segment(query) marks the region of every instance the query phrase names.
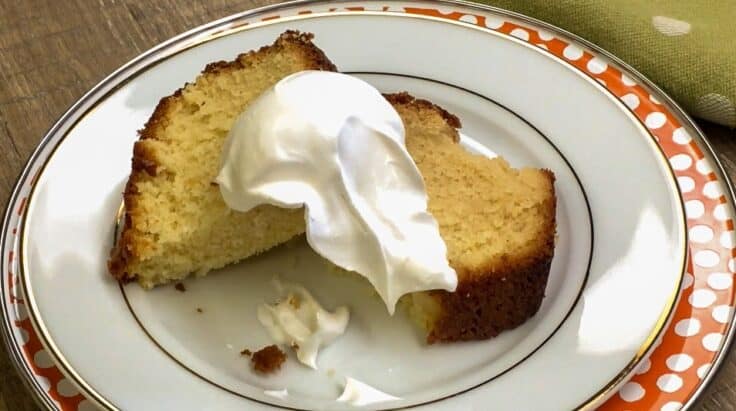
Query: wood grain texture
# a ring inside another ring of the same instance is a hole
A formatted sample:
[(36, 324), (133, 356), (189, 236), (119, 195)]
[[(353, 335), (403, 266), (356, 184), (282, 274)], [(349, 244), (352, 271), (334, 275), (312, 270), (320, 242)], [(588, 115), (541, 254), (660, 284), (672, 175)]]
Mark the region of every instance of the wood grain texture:
[[(142, 0), (0, 0), (0, 202), (6, 203), (15, 180), (26, 160), (45, 132), (64, 111), (85, 92), (112, 71), (132, 58), (160, 42), (203, 23), (235, 13), (274, 2), (270, 0), (214, 0), (203, 2), (180, 0), (161, 0), (154, 2)], [(736, 410), (736, 355), (732, 352), (722, 369), (694, 409), (699, 411)], [(0, 410), (26, 411), (39, 409), (20, 380), (6, 353), (0, 354)], [(736, 132), (702, 122), (703, 127), (732, 180), (736, 175)]]

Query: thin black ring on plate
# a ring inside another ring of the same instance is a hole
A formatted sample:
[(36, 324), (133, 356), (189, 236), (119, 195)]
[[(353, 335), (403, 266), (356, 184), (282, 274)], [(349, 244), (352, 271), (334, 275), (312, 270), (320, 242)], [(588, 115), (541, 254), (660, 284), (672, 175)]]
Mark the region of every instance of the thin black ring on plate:
[[(528, 359), (546, 344), (557, 332), (567, 320), (579, 302), (588, 280), (594, 252), (594, 229), (592, 213), (587, 194), (577, 173), (559, 148), (544, 134), (536, 127), (516, 112), (488, 97), (481, 94), (453, 84), (433, 79), (417, 76), (397, 73), (383, 72), (347, 71), (344, 74), (359, 75), (381, 75), (408, 78), (425, 81), (450, 87), (478, 97), (506, 111), (523, 122), (531, 128), (549, 144), (562, 159), (574, 177), (585, 201), (590, 227), (590, 250), (585, 274), (578, 293), (568, 311), (551, 333), (536, 347), (521, 359), (501, 372), (486, 380), (448, 395), (431, 400), (395, 408), (378, 408), (383, 411), (409, 409), (442, 401), (466, 393), (486, 384), (502, 376), (518, 366)], [(179, 365), (202, 380), (231, 394), (266, 405), (293, 411), (310, 411), (311, 409), (296, 408), (279, 405), (253, 398), (225, 387), (198, 373), (186, 365), (163, 347), (146, 328), (135, 312), (130, 303), (125, 292), (124, 286), (120, 284), (120, 290), (126, 305), (136, 322), (153, 343), (165, 354)], [(117, 237), (119, 219), (116, 223), (114, 242)]]

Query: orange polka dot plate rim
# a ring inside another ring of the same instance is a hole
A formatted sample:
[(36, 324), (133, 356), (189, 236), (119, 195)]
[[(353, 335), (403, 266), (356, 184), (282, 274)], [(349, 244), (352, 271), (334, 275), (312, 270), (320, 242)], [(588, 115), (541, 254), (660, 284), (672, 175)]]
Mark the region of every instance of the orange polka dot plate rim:
[[(82, 98), (50, 129), (18, 179), (1, 228), (3, 333), (16, 367), (44, 409), (61, 410), (174, 408), (199, 409), (217, 403), (217, 409), (345, 409), (346, 403), (335, 403), (346, 377), (356, 378), (399, 399), (366, 404), (363, 408), (468, 409), (493, 401), (501, 409), (550, 409), (675, 410), (688, 408), (712, 377), (732, 340), (734, 251), (732, 190), (708, 144), (690, 119), (659, 89), (611, 55), (557, 28), (505, 11), (465, 3), (408, 1), (400, 2), (293, 2), (250, 11), (202, 26), (158, 46), (113, 73)], [(315, 33), (315, 42), (341, 70), (366, 79), (382, 91), (406, 90), (441, 105), (462, 119), (462, 143), (483, 155), (504, 155), (513, 165), (547, 167), (558, 175), (560, 237), (543, 308), (529, 323), (488, 342), (425, 348), (407, 324), (381, 315), (348, 279), (334, 279), (340, 290), (369, 307), (355, 312), (373, 327), (357, 326), (319, 358), (332, 373), (306, 371), (288, 362), (284, 374), (268, 381), (252, 375), (238, 353), (245, 345), (265, 342), (252, 325), (246, 302), (260, 298), (259, 273), (237, 276), (239, 271), (289, 270), (290, 255), (300, 255), (307, 284), (320, 285), (318, 263), (304, 246), (255, 265), (239, 265), (203, 279), (186, 281), (187, 293), (157, 290), (148, 295), (133, 287), (118, 287), (103, 271), (135, 135), (159, 99), (192, 79), (204, 65), (271, 42), (286, 27)], [(189, 312), (204, 305), (201, 315)]]

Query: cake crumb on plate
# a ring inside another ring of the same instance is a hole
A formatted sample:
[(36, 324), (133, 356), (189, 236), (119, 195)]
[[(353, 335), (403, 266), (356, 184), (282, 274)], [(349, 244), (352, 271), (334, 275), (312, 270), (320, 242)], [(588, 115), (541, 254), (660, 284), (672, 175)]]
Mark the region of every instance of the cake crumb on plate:
[(286, 359), (285, 353), (276, 345), (271, 345), (265, 347), (251, 355), (251, 362), (255, 371), (263, 374), (272, 373), (279, 370)]

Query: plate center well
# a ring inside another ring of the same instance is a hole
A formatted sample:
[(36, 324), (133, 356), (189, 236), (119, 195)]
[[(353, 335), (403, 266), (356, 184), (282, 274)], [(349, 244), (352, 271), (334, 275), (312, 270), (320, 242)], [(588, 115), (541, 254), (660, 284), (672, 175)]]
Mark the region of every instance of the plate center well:
[[(538, 314), (520, 327), (487, 341), (427, 346), (416, 327), (401, 309), (392, 318), (366, 281), (356, 276), (339, 273), (311, 250), (302, 238), (257, 257), (212, 273), (206, 277), (185, 280), (186, 293), (169, 286), (143, 292), (135, 283), (124, 287), (123, 292), (132, 313), (151, 339), (171, 358), (204, 380), (234, 394), (275, 404), (321, 409), (333, 407), (348, 376), (401, 399), (397, 406), (421, 403), (448, 396), (489, 381), (518, 364), (540, 347), (565, 319), (576, 301), (586, 278), (592, 243), (592, 227), (587, 204), (578, 180), (560, 152), (539, 132), (513, 113), (486, 98), (453, 86), (429, 80), (387, 73), (354, 73), (375, 85), (383, 92), (408, 91), (415, 96), (431, 100), (459, 117), (463, 123), (462, 142), (468, 150), (491, 156), (501, 154), (515, 167), (533, 166), (551, 169), (557, 177), (558, 213), (558, 240), (544, 302)], [(261, 302), (273, 302), (277, 296), (271, 281), (276, 274), (284, 280), (304, 284), (328, 309), (347, 304), (351, 311), (351, 320), (346, 334), (322, 351), (318, 360), (319, 370), (315, 371), (301, 365), (292, 354), (280, 373), (263, 378), (251, 371), (247, 358), (239, 354), (244, 349), (256, 350), (273, 342), (256, 318), (256, 308)]]

